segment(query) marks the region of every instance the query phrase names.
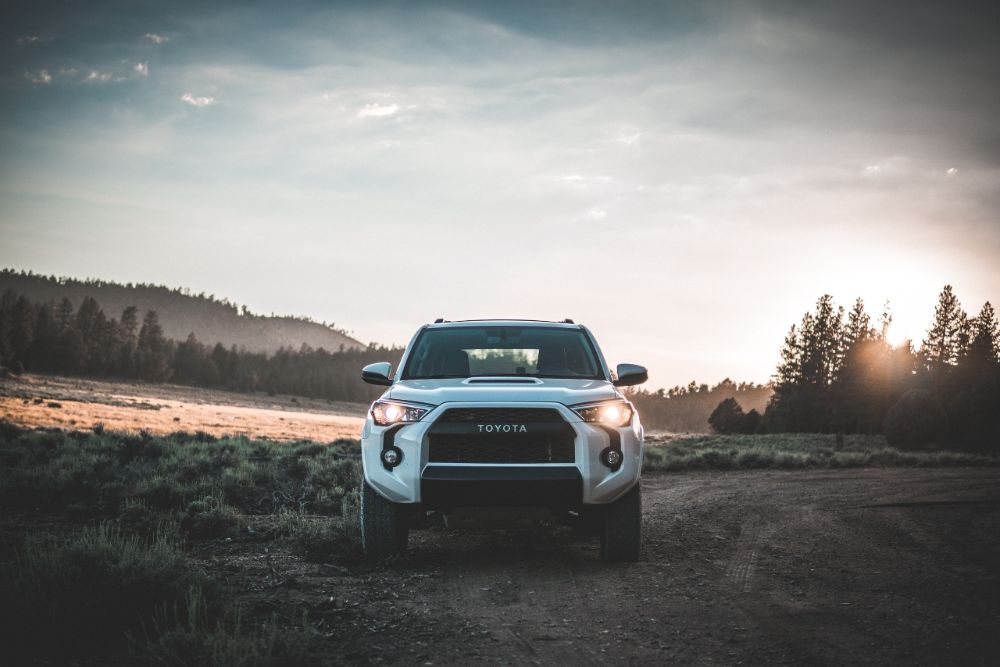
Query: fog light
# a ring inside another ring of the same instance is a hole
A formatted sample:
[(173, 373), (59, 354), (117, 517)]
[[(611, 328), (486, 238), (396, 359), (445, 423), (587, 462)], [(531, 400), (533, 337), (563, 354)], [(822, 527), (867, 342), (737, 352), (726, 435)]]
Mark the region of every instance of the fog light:
[(621, 465), (623, 458), (621, 451), (609, 448), (602, 452), (601, 460), (604, 465), (612, 469), (616, 469)]
[(402, 459), (402, 452), (397, 448), (393, 447), (383, 451), (381, 454), (381, 458), (384, 465), (388, 468), (392, 468), (398, 465)]

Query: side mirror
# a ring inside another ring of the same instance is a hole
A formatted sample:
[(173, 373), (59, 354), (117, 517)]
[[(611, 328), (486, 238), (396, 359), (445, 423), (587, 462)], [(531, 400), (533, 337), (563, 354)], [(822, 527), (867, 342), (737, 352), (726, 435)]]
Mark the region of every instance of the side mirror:
[(648, 380), (648, 373), (646, 368), (642, 366), (634, 364), (619, 364), (617, 367), (617, 379), (613, 382), (614, 386), (629, 386), (641, 384)]
[(387, 386), (393, 384), (390, 378), (391, 366), (390, 362), (379, 362), (367, 365), (361, 370), (361, 376), (363, 381), (370, 384)]

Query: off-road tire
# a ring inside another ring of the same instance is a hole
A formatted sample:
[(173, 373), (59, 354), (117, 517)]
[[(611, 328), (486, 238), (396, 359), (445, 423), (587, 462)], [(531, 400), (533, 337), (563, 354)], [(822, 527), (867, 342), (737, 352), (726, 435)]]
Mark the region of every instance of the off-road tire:
[(363, 482), (360, 506), (361, 540), (365, 558), (376, 560), (395, 555), (405, 550), (408, 539), (408, 515), (403, 506), (385, 499), (372, 488), (367, 482)]
[(638, 561), (641, 549), (641, 497), (640, 486), (638, 482), (632, 489), (619, 499), (605, 507), (603, 525), (600, 535), (600, 548), (601, 558), (607, 561)]

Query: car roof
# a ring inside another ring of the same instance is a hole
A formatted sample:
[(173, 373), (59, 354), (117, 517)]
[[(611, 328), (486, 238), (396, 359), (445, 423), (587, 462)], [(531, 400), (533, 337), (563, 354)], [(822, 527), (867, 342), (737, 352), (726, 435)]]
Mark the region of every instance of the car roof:
[(461, 326), (477, 325), (479, 324), (493, 326), (518, 326), (529, 325), (562, 328), (579, 328), (582, 326), (569, 319), (558, 321), (554, 321), (527, 319), (478, 319), (447, 321), (440, 319), (426, 326), (430, 328), (443, 328)]

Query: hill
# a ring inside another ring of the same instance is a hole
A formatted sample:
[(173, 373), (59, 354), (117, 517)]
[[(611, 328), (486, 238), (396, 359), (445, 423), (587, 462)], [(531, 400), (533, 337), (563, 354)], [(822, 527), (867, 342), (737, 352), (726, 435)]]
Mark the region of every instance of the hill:
[(98, 280), (81, 280), (53, 277), (5, 269), (0, 272), (0, 294), (10, 289), (36, 302), (58, 302), (66, 297), (77, 307), (87, 295), (97, 300), (109, 317), (118, 317), (127, 306), (137, 306), (140, 314), (153, 309), (159, 314), (165, 337), (181, 341), (193, 332), (198, 339), (210, 343), (221, 342), (228, 347), (234, 345), (252, 352), (272, 353), (282, 347), (297, 349), (303, 344), (332, 351), (362, 349), (364, 345), (341, 330), (300, 317), (257, 315), (226, 300), (203, 294), (192, 294), (189, 290), (148, 284), (121, 284)]

